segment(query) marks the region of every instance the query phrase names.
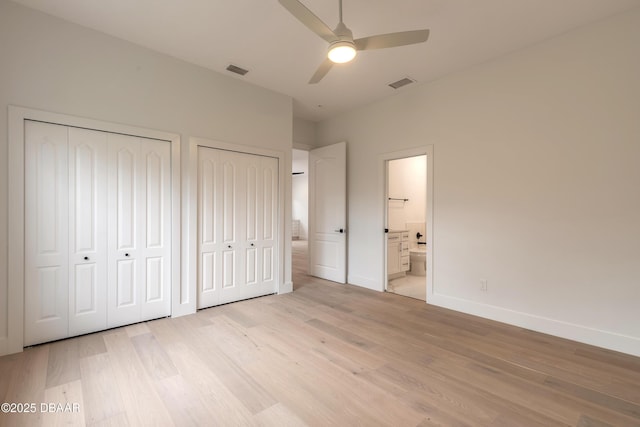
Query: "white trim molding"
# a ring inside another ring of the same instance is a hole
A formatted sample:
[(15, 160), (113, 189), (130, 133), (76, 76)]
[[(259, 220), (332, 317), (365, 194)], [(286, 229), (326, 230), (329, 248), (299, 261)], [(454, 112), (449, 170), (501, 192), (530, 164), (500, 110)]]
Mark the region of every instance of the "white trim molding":
[(172, 202), (171, 206), (172, 226), (172, 259), (171, 272), (172, 294), (172, 317), (179, 311), (178, 300), (175, 296), (180, 294), (180, 265), (181, 218), (180, 205), (181, 190), (180, 159), (180, 135), (173, 133), (108, 122), (92, 119), (13, 106), (8, 107), (9, 152), (9, 189), (8, 200), (9, 204), (8, 265), (8, 315), (7, 338), (0, 338), (0, 355), (22, 352), (24, 340), (24, 224), (24, 163), (24, 120), (31, 120), (82, 128), (167, 141), (171, 143), (171, 182)]

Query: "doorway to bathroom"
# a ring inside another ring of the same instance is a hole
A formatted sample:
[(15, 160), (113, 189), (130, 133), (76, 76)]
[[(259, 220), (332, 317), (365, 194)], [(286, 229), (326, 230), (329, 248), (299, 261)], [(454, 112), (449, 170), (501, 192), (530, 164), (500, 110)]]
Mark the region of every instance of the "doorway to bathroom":
[(425, 150), (411, 151), (391, 154), (384, 160), (385, 182), (384, 214), (385, 222), (385, 291), (425, 301), (428, 297), (428, 289), (431, 259), (430, 213), (428, 168), (429, 158)]

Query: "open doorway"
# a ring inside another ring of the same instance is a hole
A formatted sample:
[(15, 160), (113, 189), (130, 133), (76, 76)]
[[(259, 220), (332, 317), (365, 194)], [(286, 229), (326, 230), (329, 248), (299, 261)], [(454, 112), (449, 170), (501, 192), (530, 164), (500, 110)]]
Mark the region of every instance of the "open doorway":
[[(293, 182), (292, 189), (293, 222), (294, 237), (297, 233), (297, 241), (306, 237), (307, 245), (308, 275), (342, 284), (346, 283), (347, 272), (346, 253), (347, 234), (346, 201), (346, 141), (313, 149), (306, 153), (298, 153), (292, 154), (303, 159), (308, 155), (307, 167), (308, 177), (295, 167), (303, 167), (302, 162), (297, 166), (292, 165), (295, 179), (300, 183)], [(293, 241), (292, 246), (295, 252), (304, 244)], [(304, 202), (305, 188), (307, 205), (306, 209), (298, 209)], [(299, 190), (303, 194), (297, 202), (296, 198)], [(304, 224), (305, 211), (308, 228)]]
[(425, 301), (427, 298), (427, 255), (428, 251), (427, 214), (427, 154), (417, 155), (386, 160), (385, 206), (386, 230), (386, 282), (385, 291)]
[(309, 152), (304, 150), (292, 149), (292, 156), (292, 255), (293, 281), (294, 291), (302, 282), (301, 278), (307, 276), (308, 272), (308, 232), (309, 228), (308, 217), (308, 188), (309, 184), (308, 179), (309, 173), (308, 168), (309, 156)]

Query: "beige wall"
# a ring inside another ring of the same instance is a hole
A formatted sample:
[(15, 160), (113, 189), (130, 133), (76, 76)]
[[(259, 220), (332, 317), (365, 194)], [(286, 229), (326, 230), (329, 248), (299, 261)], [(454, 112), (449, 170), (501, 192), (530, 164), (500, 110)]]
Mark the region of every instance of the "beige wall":
[[(378, 158), (382, 153), (433, 144), (434, 158), (433, 303), (626, 352), (640, 355), (640, 189), (640, 54), (640, 9), (573, 31), (540, 44), (428, 84), (403, 89), (397, 96), (319, 124), (317, 131), (319, 145), (348, 140), (349, 243), (349, 281), (382, 290), (383, 271), (382, 204), (380, 200)], [(488, 292), (480, 291), (480, 279), (488, 280)]]
[[(13, 105), (178, 133), (182, 136), (183, 177), (188, 176), (186, 155), (190, 137), (195, 136), (230, 143), (267, 148), (285, 152), (287, 160), (285, 164), (286, 224), (290, 223), (291, 193), (292, 103), (290, 98), (125, 42), (31, 10), (5, 0), (0, 0), (0, 340), (7, 335), (7, 197), (8, 187), (7, 164), (7, 105)], [(290, 262), (285, 261), (285, 281), (290, 281)], [(181, 31), (177, 22), (172, 31)], [(289, 246), (285, 259), (291, 257)], [(183, 180), (183, 189), (188, 187)]]
[(298, 149), (305, 150), (312, 149), (316, 144), (316, 132), (317, 124), (308, 120), (293, 117), (293, 146)]

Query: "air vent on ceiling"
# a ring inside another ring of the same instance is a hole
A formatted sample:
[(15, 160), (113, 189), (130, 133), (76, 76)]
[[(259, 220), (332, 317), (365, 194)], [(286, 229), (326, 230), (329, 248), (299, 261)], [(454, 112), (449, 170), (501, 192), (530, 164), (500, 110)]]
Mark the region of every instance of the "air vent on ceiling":
[(242, 68), (232, 64), (231, 64), (225, 69), (229, 71), (243, 76), (248, 73), (248, 70)]
[(399, 88), (415, 82), (415, 80), (413, 80), (407, 77), (404, 78), (388, 85), (394, 89), (399, 89)]

